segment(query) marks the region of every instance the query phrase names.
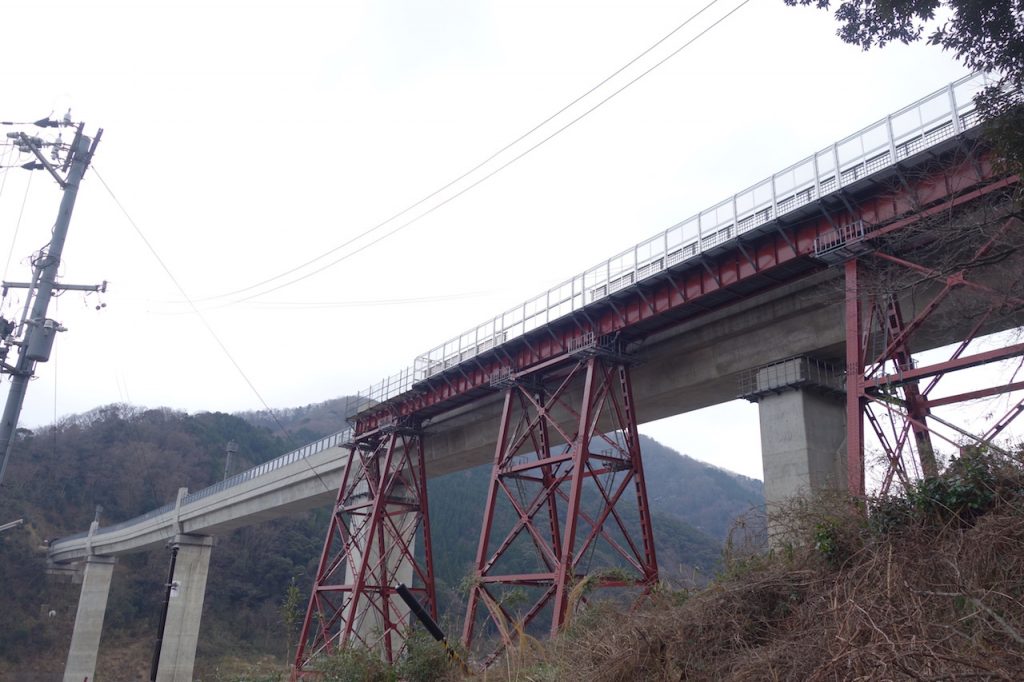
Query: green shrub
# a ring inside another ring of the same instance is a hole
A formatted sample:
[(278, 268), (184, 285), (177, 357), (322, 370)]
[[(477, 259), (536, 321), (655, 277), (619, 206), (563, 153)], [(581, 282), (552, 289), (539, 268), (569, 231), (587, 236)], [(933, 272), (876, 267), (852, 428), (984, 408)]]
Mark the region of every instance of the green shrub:
[(907, 499), (910, 504), (924, 514), (968, 524), (991, 508), (997, 499), (996, 488), (996, 478), (992, 468), (991, 460), (983, 450), (968, 449), (958, 458), (954, 458), (942, 475), (917, 482), (908, 492)]
[(323, 658), (317, 665), (316, 669), (323, 674), (321, 678), (322, 682), (396, 682), (398, 678), (394, 670), (380, 659), (376, 653), (357, 647), (349, 647), (340, 650), (328, 657)]
[(395, 667), (395, 671), (399, 679), (409, 682), (439, 682), (450, 678), (455, 666), (448, 656), (443, 644), (435, 640), (425, 632), (417, 631), (409, 636), (407, 640), (407, 649), (405, 654)]

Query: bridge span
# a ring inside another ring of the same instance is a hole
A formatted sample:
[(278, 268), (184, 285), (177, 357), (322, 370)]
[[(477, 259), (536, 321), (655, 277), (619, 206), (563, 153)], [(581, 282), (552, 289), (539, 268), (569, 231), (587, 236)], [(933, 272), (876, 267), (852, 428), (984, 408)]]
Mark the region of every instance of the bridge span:
[[(864, 419), (888, 448), (882, 486), (904, 479), (933, 452), (928, 424), (929, 402), (917, 383), (968, 366), (1024, 353), (1020, 346), (969, 356), (965, 347), (934, 372), (914, 364), (912, 353), (974, 337), (1018, 321), (1020, 316), (942, 316), (937, 311), (960, 290), (1018, 305), (991, 283), (991, 272), (947, 273), (930, 261), (912, 262), (925, 236), (896, 252), (885, 237), (940, 216), (947, 221), (986, 202), (997, 208), (1016, 178), (999, 177), (979, 141), (972, 97), (985, 78), (973, 75), (936, 92), (417, 358), (413, 366), (368, 389), (352, 427), (199, 492), (180, 491), (176, 502), (141, 517), (53, 542), (48, 553), (54, 563), (85, 562), (85, 579), (65, 680), (92, 677), (113, 557), (170, 543), (175, 549), (175, 575), (189, 576), (165, 621), (172, 627), (159, 679), (190, 679), (211, 544), (205, 539), (254, 521), (336, 502), (296, 662), (297, 675), (332, 646), (358, 641), (396, 656), (407, 612), (395, 599), (392, 582), (401, 575), (432, 607), (433, 597), (424, 478), (488, 462), (496, 462), (464, 637), (483, 625), (512, 619), (499, 605), (502, 585), (526, 585), (537, 593), (527, 620), (552, 611), (552, 632), (561, 624), (568, 581), (579, 579), (578, 556), (602, 539), (619, 550), (641, 586), (657, 577), (635, 430), (637, 424), (746, 396), (760, 404), (766, 496), (770, 504), (804, 490), (834, 487), (863, 492)], [(863, 286), (867, 257), (918, 270), (919, 288), (880, 294)], [(546, 571), (514, 576), (500, 569), (504, 546), (529, 536)], [(520, 520), (506, 536), (492, 527), (495, 505), (504, 501), (517, 509)], [(606, 500), (596, 520), (579, 508), (580, 495), (588, 484)], [(639, 528), (626, 527), (615, 506), (629, 496), (642, 510)], [(880, 433), (871, 406), (899, 416), (895, 434)], [(539, 492), (516, 502), (510, 480), (540, 484)], [(591, 440), (605, 438), (608, 450), (596, 452)], [(603, 488), (600, 478), (620, 480)]]

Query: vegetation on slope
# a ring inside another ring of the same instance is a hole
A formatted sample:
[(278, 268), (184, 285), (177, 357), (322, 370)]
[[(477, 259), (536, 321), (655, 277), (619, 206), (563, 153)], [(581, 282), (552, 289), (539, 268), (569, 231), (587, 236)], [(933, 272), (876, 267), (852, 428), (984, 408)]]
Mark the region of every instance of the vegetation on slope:
[[(467, 677), (433, 651), (416, 649), (393, 670), (357, 652), (347, 652), (326, 665), (324, 682), (347, 680), (514, 680), (524, 682), (658, 680), (955, 680), (960, 679), (1019, 680), (1024, 669), (1024, 456), (1003, 460), (990, 453), (969, 450), (953, 461), (941, 476), (918, 483), (902, 496), (857, 500), (835, 495), (795, 501), (777, 520), (782, 531), (770, 553), (742, 552), (731, 546), (724, 572), (709, 586), (698, 591), (660, 590), (630, 611), (609, 603), (583, 605), (565, 634), (546, 644), (522, 634), (519, 647), (487, 670)], [(415, 678), (403, 671), (417, 669)]]
[[(125, 405), (109, 405), (34, 432), (22, 430), (0, 500), (0, 519), (25, 518), (25, 526), (0, 535), (0, 666), (0, 679), (54, 679), (62, 668), (77, 604), (79, 585), (47, 575), (43, 540), (85, 530), (101, 505), (100, 521), (103, 526), (133, 517), (172, 501), (180, 485), (196, 490), (223, 478), (226, 442), (239, 443), (238, 468), (247, 468), (282, 454), (292, 445), (234, 416), (216, 413), (188, 414), (163, 409), (145, 410)], [(263, 524), (220, 538), (213, 555), (199, 656), (220, 655), (226, 650), (253, 655), (267, 650), (283, 657), (286, 648), (277, 605), (291, 577), (308, 573), (318, 554), (327, 517), (322, 513)], [(130, 666), (119, 653), (140, 645), (138, 651), (151, 652), (169, 556), (166, 552), (154, 551), (118, 558), (105, 619), (99, 666), (101, 680), (136, 679), (148, 672), (148, 653), (134, 656)]]
[[(345, 399), (280, 412), (278, 419), (293, 436), (285, 441), (263, 423), (220, 413), (188, 414), (165, 409), (148, 410), (125, 405), (109, 405), (32, 432), (22, 429), (0, 501), (0, 521), (25, 518), (27, 523), (0, 536), (0, 679), (51, 680), (60, 676), (75, 614), (80, 585), (46, 574), (44, 540), (86, 530), (101, 504), (100, 523), (105, 526), (148, 511), (173, 500), (180, 485), (196, 491), (223, 478), (227, 442), (240, 446), (231, 460), (232, 473), (266, 461), (300, 444), (297, 432), (307, 441), (338, 430)], [(294, 625), (287, 627), (281, 605), (294, 579), (303, 612), (327, 525), (327, 509), (244, 528), (218, 539), (213, 552), (197, 664), (200, 679), (237, 679), (232, 673), (261, 660), (280, 670), (297, 638)], [(717, 565), (725, 529), (731, 517), (761, 503), (760, 483), (715, 470), (645, 438), (642, 449), (658, 499), (652, 502), (656, 540), (666, 573), (711, 575)], [(102, 681), (135, 680), (147, 675), (168, 561), (167, 552), (153, 551), (119, 557), (108, 602), (97, 674)], [(489, 466), (432, 479), (429, 492), (434, 536), (440, 599), (446, 627), (459, 628), (466, 598), (458, 589), (474, 558)], [(714, 497), (714, 509), (705, 508), (704, 495)], [(701, 530), (689, 524), (690, 513)]]
[(694, 593), (665, 591), (627, 615), (602, 604), (590, 607), (561, 639), (543, 647), (527, 648), (510, 656), (505, 671), (487, 679), (556, 680), (731, 680), (964, 679), (1017, 680), (1024, 669), (1024, 458), (1000, 462), (987, 453), (969, 452), (953, 461), (941, 477), (915, 485), (905, 496), (856, 502), (833, 496), (795, 502), (780, 519), (786, 532), (769, 554), (732, 553), (723, 574), (708, 588)]

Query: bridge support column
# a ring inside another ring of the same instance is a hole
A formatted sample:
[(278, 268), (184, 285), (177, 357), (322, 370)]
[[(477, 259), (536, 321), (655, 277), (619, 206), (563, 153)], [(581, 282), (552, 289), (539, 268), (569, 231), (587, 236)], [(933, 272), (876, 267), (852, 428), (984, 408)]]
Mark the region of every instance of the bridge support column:
[(597, 588), (633, 588), (638, 594), (647, 591), (659, 580), (627, 359), (612, 345), (605, 347), (591, 339), (591, 344), (576, 349), (560, 363), (535, 372), (499, 374), (492, 383), (507, 386), (463, 633), (463, 642), (470, 647), (474, 637), (495, 639), (499, 646), (484, 662), (489, 665), (504, 648), (516, 646), (520, 633), (549, 618), (548, 631), (553, 635), (570, 622), (576, 607), (587, 599), (586, 594)]
[(758, 402), (759, 410), (765, 497), (769, 515), (774, 507), (797, 495), (828, 489), (846, 490), (846, 414), (841, 373), (825, 364), (806, 358), (795, 358), (756, 369), (745, 397)]
[[(390, 583), (393, 588), (399, 584), (412, 585), (414, 577), (412, 557), (415, 553), (416, 541), (416, 525), (419, 521), (417, 514), (406, 513), (393, 516), (395, 528), (400, 536), (409, 538), (407, 551), (393, 551), (392, 543), (388, 542), (381, 548), (379, 541), (370, 535), (367, 527), (356, 524), (349, 528), (353, 536), (352, 561), (346, 566), (345, 583), (354, 585), (359, 579), (359, 566), (379, 566), (391, 577)], [(391, 614), (391, 622), (404, 625), (409, 623), (409, 609), (395, 591), (374, 600), (364, 599), (359, 603), (350, 599), (348, 612), (344, 617), (344, 622), (351, 623), (353, 639), (362, 643), (374, 642), (392, 626), (384, 617), (385, 610)], [(391, 634), (391, 646), (401, 647), (404, 642), (404, 632), (399, 632)], [(383, 642), (382, 657), (387, 658), (387, 642)], [(387, 599), (386, 609), (377, 607), (379, 603)]]
[(210, 536), (179, 534), (170, 542), (171, 548), (177, 550), (160, 648), (156, 682), (191, 682), (196, 652), (213, 540)]
[[(399, 584), (406, 584), (436, 619), (436, 606), (422, 437), (417, 425), (395, 422), (355, 438), (342, 479), (299, 641), (292, 678), (315, 677), (316, 659), (343, 647), (358, 646), (377, 652), (387, 662), (394, 662), (403, 652), (410, 612), (396, 592)], [(415, 548), (418, 541), (423, 543), (422, 560), (416, 556)]]
[(89, 556), (85, 561), (84, 576), (68, 655), (64, 675), (63, 682), (92, 682), (95, 677), (95, 670), (104, 617), (115, 561), (114, 557), (98, 556)]

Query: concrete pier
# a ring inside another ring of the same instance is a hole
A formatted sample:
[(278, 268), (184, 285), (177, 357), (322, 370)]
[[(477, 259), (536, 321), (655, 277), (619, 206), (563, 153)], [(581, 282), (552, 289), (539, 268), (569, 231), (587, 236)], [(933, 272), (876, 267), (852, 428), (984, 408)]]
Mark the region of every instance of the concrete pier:
[(753, 376), (753, 390), (746, 396), (759, 402), (759, 410), (765, 497), (769, 516), (775, 506), (792, 497), (814, 491), (846, 489), (846, 448), (845, 405), (841, 375), (828, 366), (806, 358), (795, 358), (759, 368)]
[(95, 671), (106, 606), (115, 562), (114, 557), (90, 556), (85, 561), (84, 574), (71, 642), (63, 678), (64, 682), (92, 682), (95, 678)]
[[(371, 597), (364, 594), (359, 602), (351, 602), (344, 618), (353, 623), (353, 633), (358, 641), (370, 649), (378, 652), (385, 661), (403, 646), (411, 611), (396, 593), (385, 598)], [(346, 583), (353, 584), (356, 578), (352, 569), (361, 565), (365, 552), (368, 563), (368, 582), (382, 584), (395, 588), (399, 584), (412, 585), (414, 577), (413, 564), (406, 554), (399, 550), (398, 544), (388, 537), (383, 538), (385, 557), (381, 555), (380, 538), (371, 537), (364, 531), (360, 534), (356, 528), (349, 528), (357, 538), (351, 562), (346, 567)], [(393, 515), (395, 529), (412, 554), (415, 550), (418, 519), (416, 514)], [(388, 628), (383, 615), (384, 608), (388, 613), (388, 619), (393, 627)], [(399, 624), (398, 630), (394, 628), (394, 624)]]
[(173, 575), (171, 592), (165, 624), (160, 657), (156, 678), (157, 682), (191, 682), (198, 640), (213, 538), (206, 536), (180, 534), (173, 539), (169, 545), (178, 548)]

